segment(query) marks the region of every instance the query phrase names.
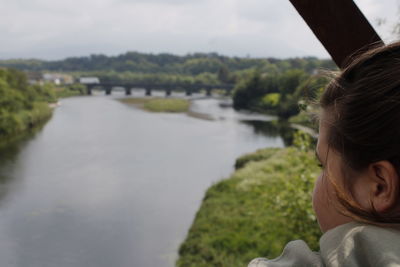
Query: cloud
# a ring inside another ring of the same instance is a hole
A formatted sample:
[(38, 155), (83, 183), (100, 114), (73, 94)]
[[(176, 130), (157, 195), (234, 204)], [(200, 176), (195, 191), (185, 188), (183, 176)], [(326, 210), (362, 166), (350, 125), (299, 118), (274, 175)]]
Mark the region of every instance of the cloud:
[[(224, 54), (242, 56), (246, 55), (283, 57), (313, 55), (324, 57), (329, 56), (288, 1), (264, 0), (146, 0), (85, 0), (75, 1), (59, 0), (0, 0), (0, 30), (2, 34), (2, 45), (0, 49), (0, 58), (30, 57), (57, 58), (94, 53), (116, 54), (131, 50), (149, 52), (168, 52), (180, 54), (197, 51), (202, 52), (215, 51)], [(358, 0), (357, 2), (369, 17), (376, 17), (387, 13), (385, 3), (392, 5), (395, 0), (374, 1), (370, 0)]]

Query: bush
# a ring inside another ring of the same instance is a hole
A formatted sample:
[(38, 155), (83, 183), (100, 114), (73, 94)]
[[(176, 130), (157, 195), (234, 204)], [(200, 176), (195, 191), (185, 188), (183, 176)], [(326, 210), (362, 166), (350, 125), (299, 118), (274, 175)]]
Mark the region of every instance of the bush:
[(261, 100), (261, 105), (267, 109), (269, 108), (273, 108), (277, 107), (280, 102), (280, 97), (282, 96), (278, 93), (269, 93), (271, 94), (266, 94)]
[(36, 85), (32, 86), (27, 83), (25, 74), (15, 70), (0, 69), (0, 142), (13, 138), (17, 135), (40, 124), (51, 116), (51, 110), (48, 105), (48, 102), (55, 102), (56, 99), (53, 85), (48, 84), (42, 85), (44, 86)]
[(303, 106), (307, 106), (303, 100), (304, 98), (308, 100), (315, 99), (321, 90), (328, 83), (328, 79), (318, 76), (313, 76), (300, 69), (290, 69), (281, 73), (271, 74), (262, 73), (255, 71), (242, 80), (235, 88), (233, 97), (234, 107), (237, 109), (246, 109), (278, 116), (283, 119), (287, 119), (300, 113), (300, 103), (303, 102)]
[(67, 97), (83, 95), (87, 94), (87, 88), (85, 85), (79, 84), (72, 84), (72, 85), (61, 87), (59, 87), (55, 88), (55, 93), (57, 98), (63, 98)]

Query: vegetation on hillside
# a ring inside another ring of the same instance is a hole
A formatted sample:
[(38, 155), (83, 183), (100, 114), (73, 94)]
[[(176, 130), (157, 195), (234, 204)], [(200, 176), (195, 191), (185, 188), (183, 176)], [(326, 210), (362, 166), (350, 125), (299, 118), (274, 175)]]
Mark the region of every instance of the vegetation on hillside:
[(179, 250), (178, 267), (203, 267), (207, 266), (232, 267), (247, 266), (250, 260), (257, 257), (277, 257), (282, 251), (285, 244), (291, 240), (302, 239), (306, 241), (312, 249), (318, 250), (318, 241), (321, 234), (311, 206), (311, 197), (313, 185), (319, 171), (313, 153), (309, 148), (310, 144), (308, 136), (298, 133), (295, 142), (297, 146), (283, 149), (270, 148), (257, 151), (239, 158), (236, 163), (236, 170), (230, 178), (219, 182), (208, 189), (198, 212), (186, 238)]

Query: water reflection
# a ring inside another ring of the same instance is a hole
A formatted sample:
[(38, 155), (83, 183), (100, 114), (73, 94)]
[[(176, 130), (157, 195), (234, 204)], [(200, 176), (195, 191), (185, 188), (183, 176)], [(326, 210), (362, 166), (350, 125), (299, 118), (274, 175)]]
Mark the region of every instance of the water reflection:
[(14, 186), (20, 177), (16, 176), (14, 171), (17, 164), (18, 157), (21, 150), (23, 150), (30, 141), (33, 140), (37, 133), (44, 127), (42, 126), (34, 129), (28, 132), (14, 140), (10, 142), (5, 142), (0, 144), (0, 206), (4, 204), (5, 199)]
[(293, 144), (293, 135), (296, 130), (292, 128), (288, 122), (284, 122), (275, 120), (271, 121), (248, 120), (244, 121), (240, 121), (244, 124), (252, 126), (255, 134), (260, 135), (264, 135), (270, 137), (281, 137), (283, 141), (285, 146), (289, 146)]

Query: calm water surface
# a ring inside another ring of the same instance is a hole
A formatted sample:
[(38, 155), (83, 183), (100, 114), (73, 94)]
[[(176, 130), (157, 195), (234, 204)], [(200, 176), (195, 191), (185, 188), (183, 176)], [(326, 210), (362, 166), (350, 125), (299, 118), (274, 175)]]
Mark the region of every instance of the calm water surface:
[(184, 239), (207, 188), (233, 171), (234, 160), (240, 155), (264, 147), (283, 147), (283, 141), (275, 132), (269, 136), (257, 130), (267, 117), (236, 113), (230, 108), (219, 108), (219, 100), (211, 99), (195, 100), (193, 106), (194, 111), (208, 114), (215, 120), (202, 120), (182, 114), (163, 114), (149, 113), (121, 103), (112, 97), (98, 96), (90, 96), (65, 99), (44, 128), (29, 140), (15, 144), (0, 152), (0, 266), (59, 267), (73, 266), (120, 267), (136, 267), (174, 266), (179, 245)]

